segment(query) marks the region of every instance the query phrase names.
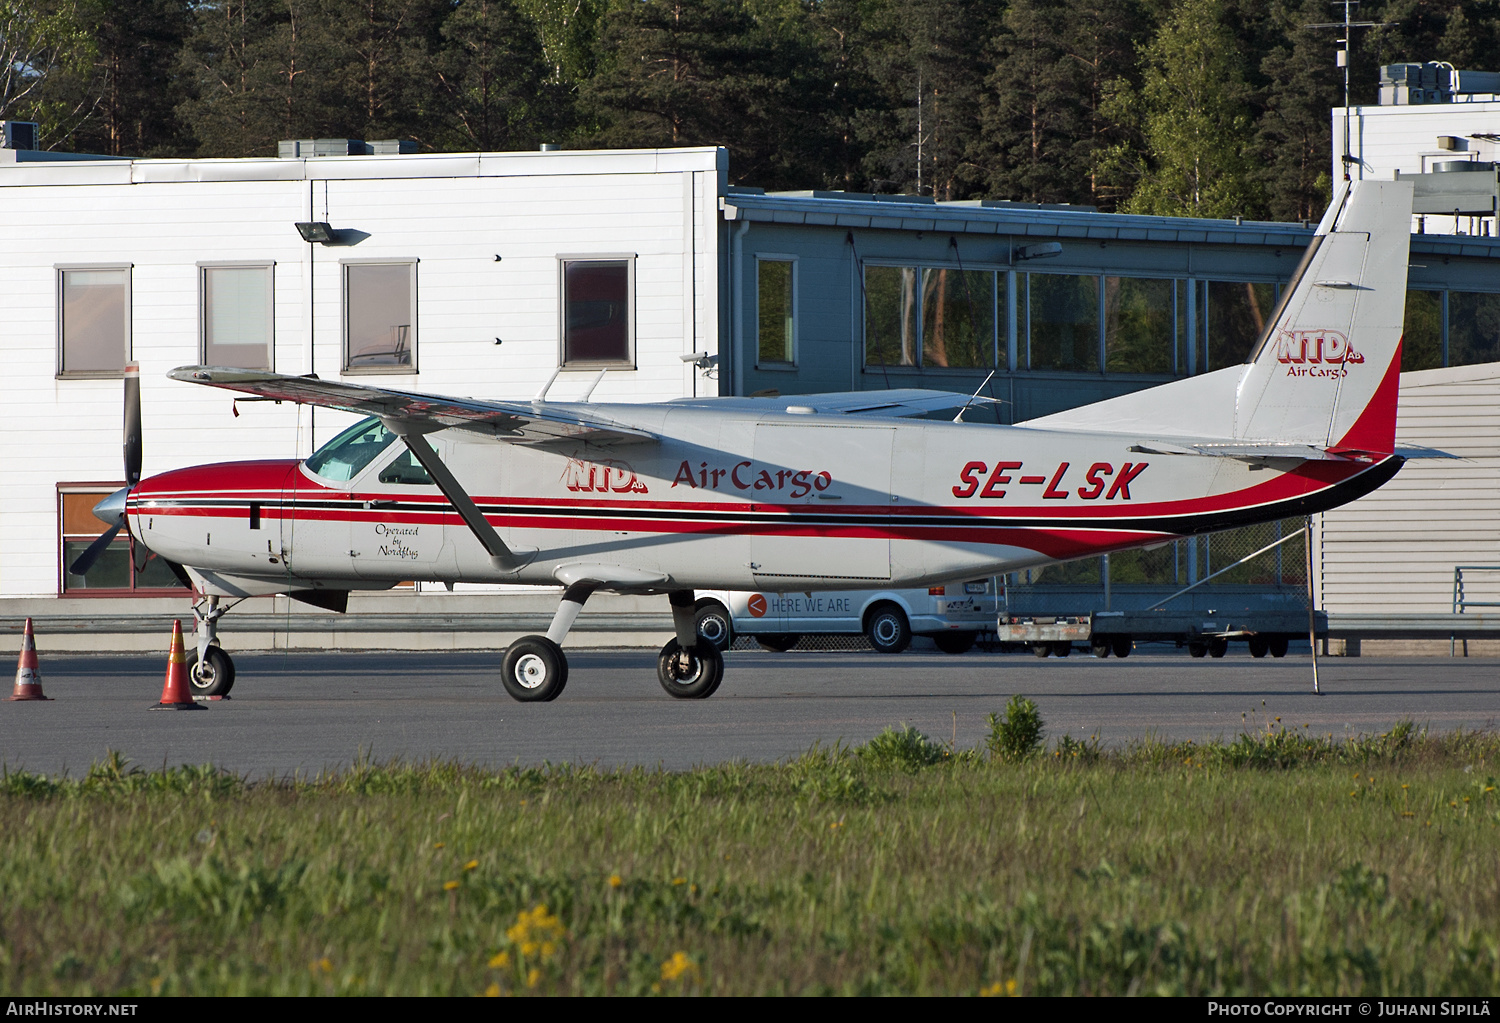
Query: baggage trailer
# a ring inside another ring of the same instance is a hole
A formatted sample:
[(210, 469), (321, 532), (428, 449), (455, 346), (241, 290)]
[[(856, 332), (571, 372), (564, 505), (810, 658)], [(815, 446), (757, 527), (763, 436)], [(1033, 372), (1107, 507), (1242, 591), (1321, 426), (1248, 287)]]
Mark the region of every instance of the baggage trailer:
[[(1068, 656), (1076, 644), (1086, 645), (1096, 657), (1127, 657), (1136, 642), (1169, 641), (1187, 649), (1192, 657), (1224, 657), (1231, 641), (1245, 640), (1253, 657), (1285, 657), (1291, 639), (1308, 636), (1308, 616), (1305, 610), (1224, 612), (1144, 610), (1140, 611), (1100, 611), (1053, 615), (1031, 614), (1001, 615), (996, 629), (1001, 643), (1029, 646), (1037, 657)], [(1328, 626), (1325, 612), (1314, 612), (1314, 633), (1325, 638)]]

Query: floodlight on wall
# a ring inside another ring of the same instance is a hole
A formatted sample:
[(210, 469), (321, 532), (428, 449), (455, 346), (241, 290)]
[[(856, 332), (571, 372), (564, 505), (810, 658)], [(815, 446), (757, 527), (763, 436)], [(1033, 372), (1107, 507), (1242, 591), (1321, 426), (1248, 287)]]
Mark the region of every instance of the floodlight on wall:
[(1057, 242), (1046, 242), (1023, 246), (1016, 251), (1015, 257), (1017, 261), (1054, 257), (1060, 255), (1062, 251), (1062, 245)]
[(330, 244), (334, 242), (336, 233), (329, 223), (323, 222), (297, 222), (295, 225), (305, 242), (312, 243)]

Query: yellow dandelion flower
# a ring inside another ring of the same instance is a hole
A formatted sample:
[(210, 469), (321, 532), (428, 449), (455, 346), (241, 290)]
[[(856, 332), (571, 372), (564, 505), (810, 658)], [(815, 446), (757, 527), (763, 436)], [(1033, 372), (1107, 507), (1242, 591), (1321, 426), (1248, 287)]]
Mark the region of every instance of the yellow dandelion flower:
[(499, 997), (502, 992), (498, 983), (492, 982), (485, 990), (484, 995), (487, 997)]
[(621, 876), (617, 873), (612, 873), (608, 879), (608, 883), (611, 888), (618, 888), (622, 886), (623, 880)]
[(309, 970), (315, 974), (319, 972), (327, 974), (333, 972), (333, 965), (331, 960), (325, 956), (309, 963)]
[(469, 861), (464, 865), (463, 870), (470, 871), (476, 869), (479, 865), (477, 858)]
[(1013, 978), (1006, 981), (1005, 989), (1008, 996), (1014, 996), (1016, 993), (1018, 985), (1016, 980)]
[(540, 947), (539, 943), (534, 941), (526, 941), (521, 944), (521, 955), (528, 958), (535, 956)]
[(437, 842), (433, 844), (433, 849), (441, 849), (445, 848), (445, 843), (441, 842)]
[(452, 891), (458, 889), (460, 886), (460, 882), (456, 880), (451, 880), (444, 882), (443, 887), (444, 891)]
[(661, 980), (666, 981), (697, 981), (699, 974), (699, 969), (696, 963), (689, 957), (685, 951), (677, 950), (672, 957), (662, 963), (661, 970)]
[(494, 968), (503, 968), (508, 966), (510, 962), (510, 952), (502, 950), (494, 955), (488, 962), (489, 967)]
[(526, 980), (526, 984), (528, 988), (536, 988), (541, 978), (541, 971), (537, 968), (532, 968), (528, 973)]
[(995, 997), (1000, 995), (1003, 990), (1003, 984), (999, 981), (988, 986), (980, 988), (979, 997)]
[(686, 883), (686, 879), (683, 877), (674, 877), (671, 882), (673, 886), (680, 886)]

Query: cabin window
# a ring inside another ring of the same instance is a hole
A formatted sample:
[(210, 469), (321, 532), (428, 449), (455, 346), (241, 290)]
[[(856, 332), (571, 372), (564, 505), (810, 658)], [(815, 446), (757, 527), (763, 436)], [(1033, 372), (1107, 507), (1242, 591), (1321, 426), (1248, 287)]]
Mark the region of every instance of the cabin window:
[(71, 596), (88, 595), (141, 595), (141, 591), (181, 591), (186, 589), (164, 560), (153, 553), (149, 554), (142, 569), (135, 569), (131, 553), (131, 537), (123, 528), (83, 575), (70, 572), (71, 565), (110, 526), (93, 515), (92, 509), (99, 501), (125, 486), (123, 481), (109, 483), (63, 484), (58, 485), (58, 520), (60, 527), (60, 592)]
[(416, 458), (413, 452), (408, 448), (390, 462), (378, 475), (378, 481), (382, 484), (415, 486), (420, 485), (432, 485), (433, 481), (427, 471)]
[(1071, 372), (1095, 372), (1099, 371), (1099, 278), (1094, 276), (1031, 273), (1027, 275), (1027, 339), (1025, 364), (1032, 370), (1053, 370)]
[(409, 373), (415, 371), (416, 267), (416, 261), (389, 261), (365, 262), (345, 261), (343, 265), (344, 297), (344, 368), (346, 372)]
[(576, 367), (634, 365), (634, 322), (633, 305), (634, 283), (633, 258), (584, 259), (560, 258), (561, 287), (561, 364)]
[(1187, 371), (1182, 351), (1185, 335), (1176, 312), (1176, 282), (1169, 279), (1146, 279), (1106, 276), (1104, 282), (1105, 367), (1110, 373), (1182, 374)]
[(265, 263), (252, 265), (200, 265), (202, 362), (206, 365), (269, 371), (274, 369), (273, 264)]
[(131, 354), (131, 304), (130, 299), (131, 269), (128, 265), (98, 267), (60, 267), (58, 277), (59, 340), (58, 371), (60, 376), (83, 377), (120, 377)]
[(757, 261), (757, 366), (795, 364), (795, 334), (796, 312), (795, 303), (796, 263), (794, 259), (779, 257), (760, 257)]

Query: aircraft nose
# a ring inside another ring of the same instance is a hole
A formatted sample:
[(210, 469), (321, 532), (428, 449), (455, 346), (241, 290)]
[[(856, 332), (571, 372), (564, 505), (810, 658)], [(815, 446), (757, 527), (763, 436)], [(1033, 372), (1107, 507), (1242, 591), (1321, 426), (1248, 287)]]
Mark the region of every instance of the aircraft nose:
[(97, 519), (111, 526), (122, 524), (124, 520), (126, 502), (130, 489), (128, 485), (111, 494), (99, 502), (91, 510)]

